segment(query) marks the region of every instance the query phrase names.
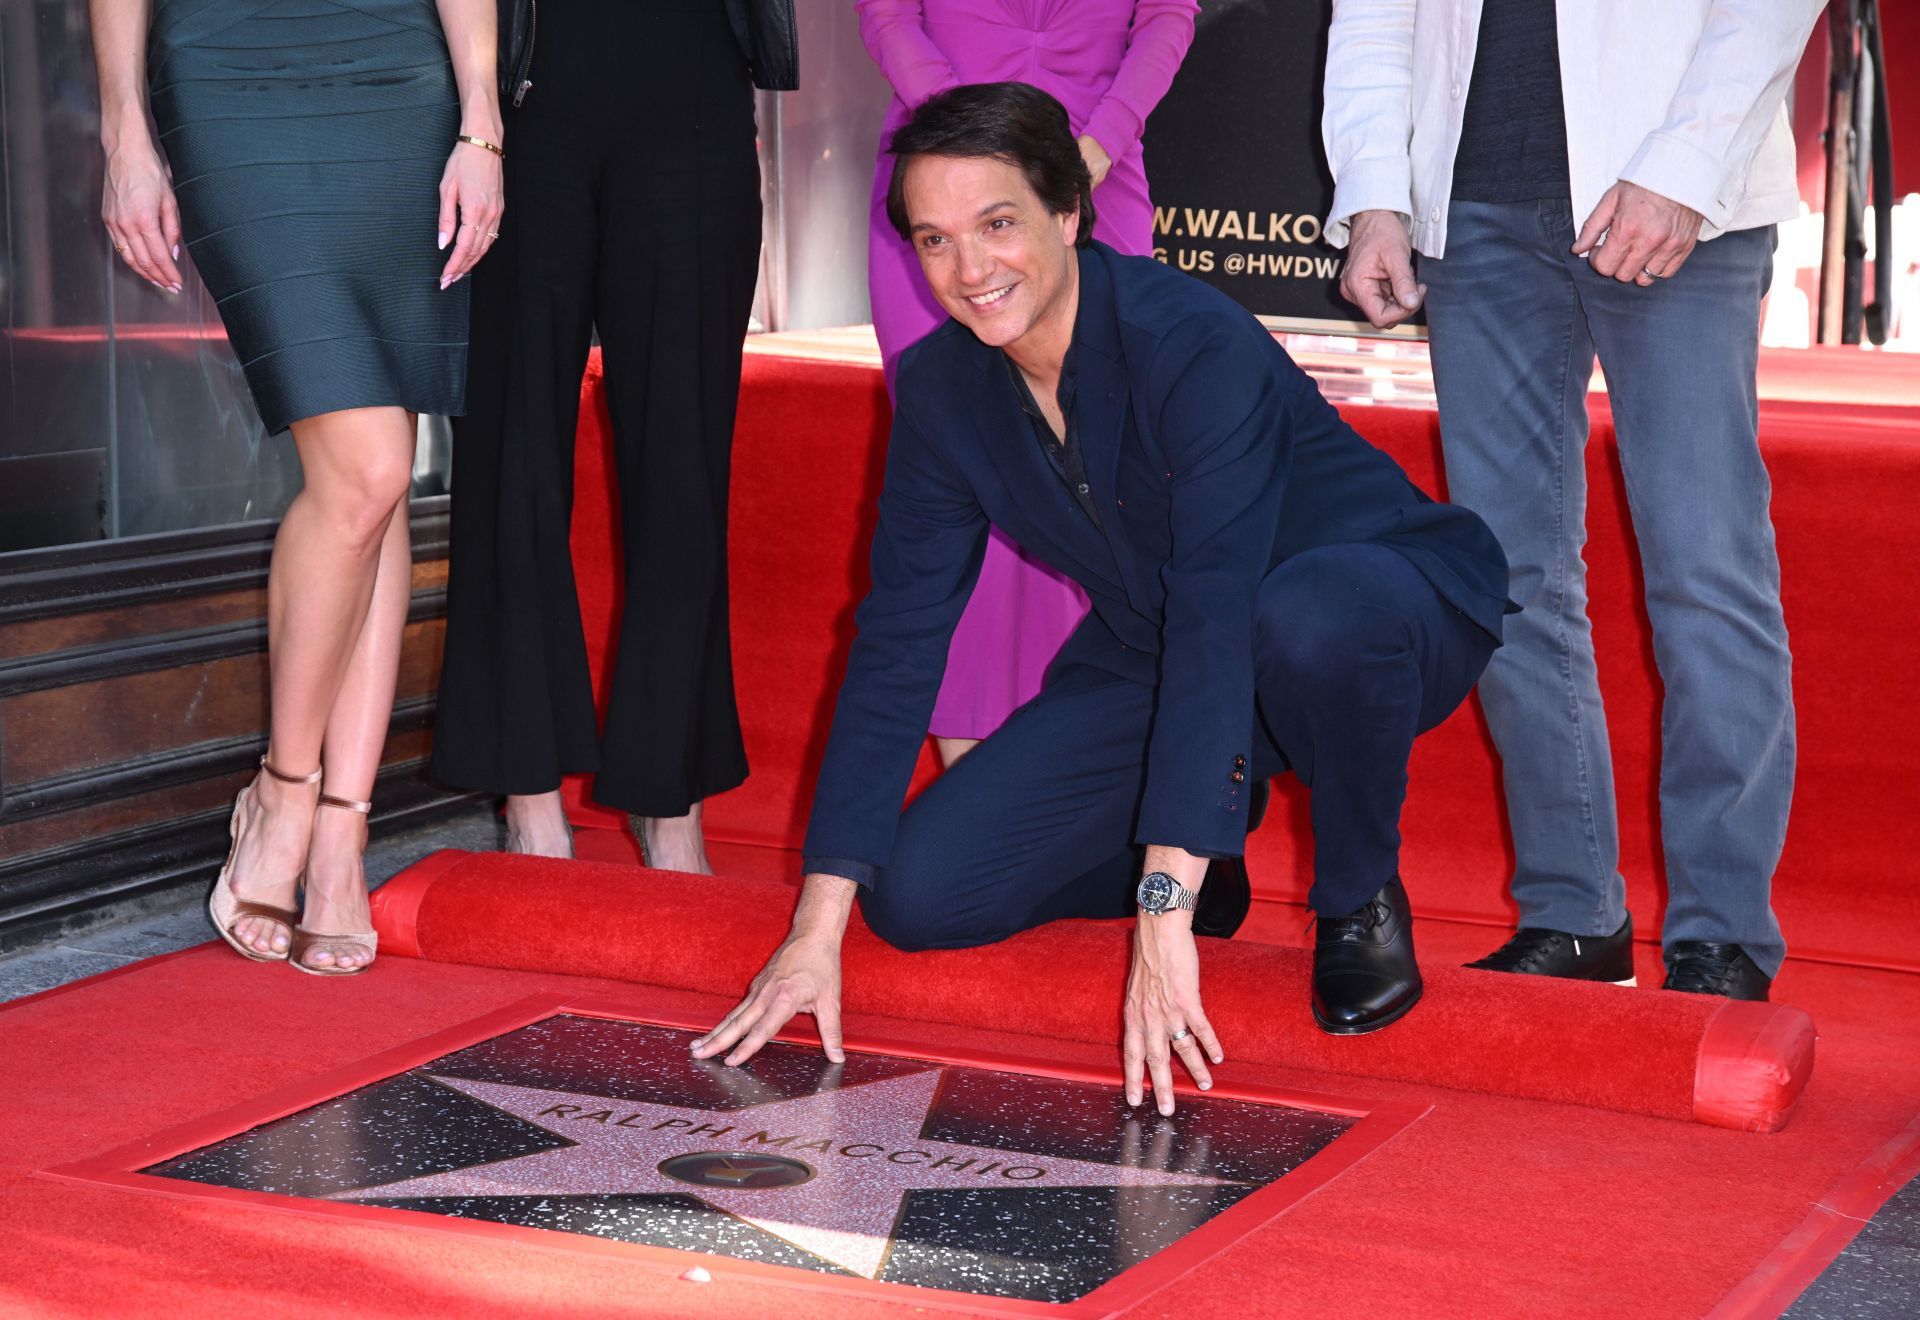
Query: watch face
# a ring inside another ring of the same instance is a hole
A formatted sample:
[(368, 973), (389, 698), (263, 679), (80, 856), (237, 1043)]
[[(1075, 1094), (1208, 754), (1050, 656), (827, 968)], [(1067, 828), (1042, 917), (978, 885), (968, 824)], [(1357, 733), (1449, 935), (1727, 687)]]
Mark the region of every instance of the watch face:
[(1160, 872), (1153, 872), (1143, 877), (1138, 889), (1137, 898), (1140, 906), (1150, 912), (1159, 912), (1165, 910), (1172, 896), (1173, 881), (1170, 876)]

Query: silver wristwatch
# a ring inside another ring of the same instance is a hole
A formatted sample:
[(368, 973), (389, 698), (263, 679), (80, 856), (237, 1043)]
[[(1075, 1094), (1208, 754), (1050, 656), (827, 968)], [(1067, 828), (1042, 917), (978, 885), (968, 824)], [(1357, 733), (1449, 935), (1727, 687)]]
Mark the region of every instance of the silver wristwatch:
[(1139, 884), (1136, 897), (1141, 911), (1150, 915), (1158, 916), (1171, 909), (1194, 911), (1197, 906), (1197, 894), (1183, 886), (1169, 874), (1157, 871), (1145, 874)]

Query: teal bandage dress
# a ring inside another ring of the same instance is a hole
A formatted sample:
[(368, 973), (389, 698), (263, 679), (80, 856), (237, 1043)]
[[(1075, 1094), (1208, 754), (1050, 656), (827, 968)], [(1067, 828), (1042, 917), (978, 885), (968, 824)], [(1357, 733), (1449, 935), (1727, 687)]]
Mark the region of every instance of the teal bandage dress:
[(358, 407), (398, 406), (422, 413), (460, 414), (466, 393), (467, 283), (437, 287), (446, 255), (437, 248), (439, 183), (458, 131), (460, 109), (446, 45), (433, 0), (355, 0), (352, 7), (323, 0), (156, 0), (148, 60), (150, 101), (178, 199), (186, 249), (217, 305), (265, 426), (272, 432), (317, 414)]

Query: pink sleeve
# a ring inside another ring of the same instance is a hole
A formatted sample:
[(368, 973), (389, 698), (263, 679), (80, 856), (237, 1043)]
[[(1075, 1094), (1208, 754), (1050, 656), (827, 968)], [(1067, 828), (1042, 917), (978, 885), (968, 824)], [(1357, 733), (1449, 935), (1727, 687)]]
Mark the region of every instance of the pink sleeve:
[(1136, 0), (1127, 49), (1111, 86), (1088, 120), (1083, 132), (1094, 137), (1115, 162), (1131, 151), (1139, 139), (1148, 116), (1167, 91), (1193, 39), (1198, 0)]
[(923, 25), (921, 0), (856, 0), (861, 36), (867, 50), (901, 101), (911, 109), (936, 93), (958, 84), (959, 80), (946, 57), (927, 36)]

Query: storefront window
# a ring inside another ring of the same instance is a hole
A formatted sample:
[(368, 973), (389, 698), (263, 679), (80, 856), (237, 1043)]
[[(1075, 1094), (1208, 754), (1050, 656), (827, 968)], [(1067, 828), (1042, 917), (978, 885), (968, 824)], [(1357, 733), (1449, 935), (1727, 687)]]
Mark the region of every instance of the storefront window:
[[(265, 434), (212, 300), (183, 256), (184, 293), (173, 297), (151, 287), (116, 260), (99, 215), (104, 164), (99, 145), (99, 106), (85, 0), (5, 0), (0, 5), (0, 166), (4, 171), (4, 224), (0, 236), (0, 552), (277, 518), (300, 487), (299, 466), (290, 436)], [(444, 493), (449, 452), (444, 419), (423, 419), (415, 496)]]

